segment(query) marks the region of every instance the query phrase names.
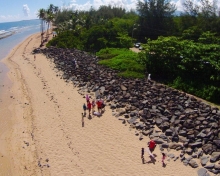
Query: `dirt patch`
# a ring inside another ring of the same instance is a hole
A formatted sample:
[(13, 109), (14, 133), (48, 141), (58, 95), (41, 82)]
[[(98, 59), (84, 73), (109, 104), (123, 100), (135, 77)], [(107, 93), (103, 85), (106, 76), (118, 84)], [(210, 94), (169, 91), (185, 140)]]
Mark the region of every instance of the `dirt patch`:
[(140, 50), (137, 48), (134, 47), (129, 49), (137, 53), (141, 51), (142, 50)]

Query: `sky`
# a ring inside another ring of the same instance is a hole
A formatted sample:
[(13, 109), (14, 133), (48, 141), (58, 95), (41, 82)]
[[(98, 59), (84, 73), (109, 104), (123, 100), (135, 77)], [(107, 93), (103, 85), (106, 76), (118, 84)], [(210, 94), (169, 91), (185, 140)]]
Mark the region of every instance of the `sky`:
[[(138, 0), (34, 0), (36, 1), (30, 0), (0, 0), (0, 23), (5, 22), (16, 21), (33, 19), (37, 19), (37, 14), (39, 9), (42, 8), (47, 9), (50, 4), (57, 6), (62, 9), (63, 8), (67, 8), (75, 10), (88, 10), (92, 7), (96, 9), (101, 5), (109, 5), (113, 6), (122, 7), (128, 10), (133, 9), (135, 9)], [(171, 0), (172, 3), (176, 4), (177, 10), (179, 11), (183, 11), (182, 2), (183, 4), (184, 0)], [(219, 8), (220, 10), (220, 0), (216, 0)], [(199, 0), (194, 0), (192, 1), (196, 2)], [(140, 0), (143, 1), (145, 0)]]

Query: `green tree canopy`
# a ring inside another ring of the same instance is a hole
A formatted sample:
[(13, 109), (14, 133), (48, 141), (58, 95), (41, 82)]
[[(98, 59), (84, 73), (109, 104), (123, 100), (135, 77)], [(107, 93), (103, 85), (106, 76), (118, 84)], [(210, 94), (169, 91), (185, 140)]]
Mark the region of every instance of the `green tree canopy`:
[(139, 23), (141, 27), (141, 35), (143, 39), (145, 37), (154, 39), (161, 35), (168, 35), (172, 31), (173, 23), (172, 16), (176, 9), (174, 4), (171, 3), (170, 0), (145, 0), (144, 2), (142, 1), (138, 1), (137, 5), (137, 9), (139, 17)]

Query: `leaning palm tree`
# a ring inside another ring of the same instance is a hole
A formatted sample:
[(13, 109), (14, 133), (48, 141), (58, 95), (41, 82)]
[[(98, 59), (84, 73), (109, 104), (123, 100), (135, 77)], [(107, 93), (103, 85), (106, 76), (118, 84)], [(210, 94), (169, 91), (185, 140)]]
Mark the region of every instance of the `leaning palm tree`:
[(48, 10), (46, 15), (46, 19), (45, 17), (48, 27), (47, 25), (47, 37), (49, 33), (49, 29), (51, 26), (51, 22), (53, 21), (54, 17), (53, 13), (52, 13)]
[(38, 10), (38, 14), (37, 15), (40, 20), (41, 18), (41, 45), (43, 42), (43, 38), (44, 28), (43, 23), (44, 25), (45, 16), (46, 12), (45, 14), (45, 9), (42, 8)]
[(50, 4), (48, 8), (48, 12), (53, 13), (54, 13), (54, 8), (56, 7), (52, 4)]
[(53, 5), (54, 4), (50, 4), (46, 12), (46, 21), (48, 26), (47, 27), (47, 36), (49, 33), (49, 28), (53, 29), (52, 28), (52, 24), (51, 24), (54, 20), (58, 12), (59, 8), (58, 7)]

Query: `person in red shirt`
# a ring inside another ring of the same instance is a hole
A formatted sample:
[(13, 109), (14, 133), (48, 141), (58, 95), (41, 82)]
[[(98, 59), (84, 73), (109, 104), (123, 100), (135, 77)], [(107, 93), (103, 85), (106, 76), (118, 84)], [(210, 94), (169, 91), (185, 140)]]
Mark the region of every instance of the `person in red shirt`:
[(97, 104), (98, 112), (101, 113), (102, 106), (102, 102), (99, 100), (95, 103)]
[(92, 105), (89, 100), (87, 103), (87, 107), (90, 115)]
[(155, 149), (156, 145), (155, 141), (154, 140), (150, 140), (150, 143), (149, 141), (148, 146), (151, 152)]

